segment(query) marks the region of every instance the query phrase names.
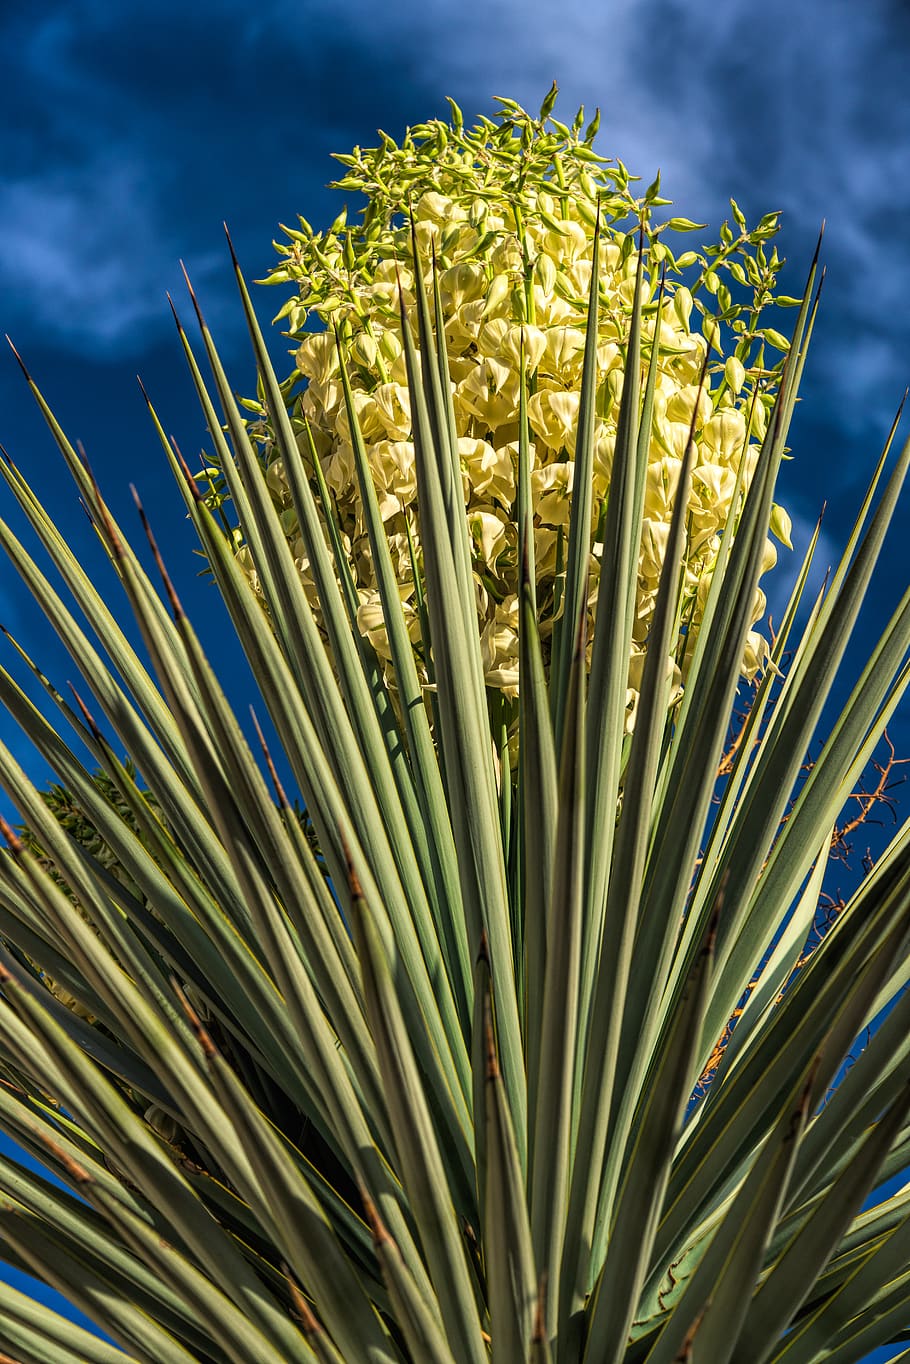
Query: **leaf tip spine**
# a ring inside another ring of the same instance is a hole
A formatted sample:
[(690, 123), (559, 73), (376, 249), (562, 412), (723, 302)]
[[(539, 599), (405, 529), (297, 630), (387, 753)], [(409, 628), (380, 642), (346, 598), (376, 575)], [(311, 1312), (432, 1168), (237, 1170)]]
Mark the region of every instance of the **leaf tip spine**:
[(200, 328), (205, 330), (205, 323), (197, 296), (184, 262), (180, 260), (180, 267)]
[(85, 1167), (80, 1164), (47, 1132), (38, 1128), (35, 1133), (53, 1156), (63, 1167), (75, 1183), (85, 1186), (95, 1182), (92, 1176)]
[(169, 291), (166, 295), (178, 333), (183, 340), (186, 345), (187, 343), (184, 328), (179, 315), (173, 298)]
[[(17, 832), (9, 822), (0, 814), (0, 832), (6, 840), (10, 850), (13, 855), (18, 858), (22, 856), (24, 849), (23, 841)], [(6, 971), (6, 977), (9, 978), (9, 973)], [(5, 970), (5, 968), (0, 967), (0, 970)], [(0, 981), (4, 978), (0, 976)]]
[(103, 736), (99, 727), (80, 694), (72, 682), (68, 681), (68, 686), (78, 707), (82, 714), (86, 724), (95, 740), (103, 743)]
[(392, 1237), (382, 1221), (375, 1204), (364, 1185), (360, 1182), (360, 1194), (366, 1220), (370, 1228), (374, 1243), (377, 1247), (392, 1241)]
[(170, 441), (177, 460), (193, 497), (197, 503), (202, 503), (204, 499), (195, 479), (188, 466), (175, 438), (171, 436)]
[(538, 1289), (532, 1333), (532, 1343), (541, 1345), (547, 1341), (546, 1316), (547, 1278), (546, 1271), (541, 1273), (538, 1285)]
[(249, 708), (252, 719), (276, 794), (276, 798), (280, 807), (284, 810), (290, 810), (290, 803), (278, 773), (260, 725), (254, 706), (251, 704)]
[(239, 276), (240, 270), (239, 263), (233, 243), (230, 231), (227, 222), (225, 220), (222, 225), (228, 246), (232, 262), (235, 271)]
[(364, 900), (363, 890), (354, 864), (350, 846), (343, 830), (340, 830), (340, 839), (345, 860), (347, 873), (348, 885), (353, 901), (360, 906)]
[(813, 267), (816, 265), (819, 258), (826, 229), (826, 219), (822, 217), (816, 245), (813, 257)]
[(485, 1002), (485, 1024), (484, 1028), (485, 1040), (485, 1058), (486, 1062), (485, 1077), (488, 1082), (493, 1082), (500, 1078), (500, 1068), (498, 1060), (494, 1030), (492, 1019), (492, 1012), (489, 1001), (489, 994)]
[(9, 334), (5, 334), (6, 340), (11, 350), (20, 367), (25, 378), (31, 385), (32, 381), (31, 376), (18, 350), (12, 340)]
[(190, 1002), (184, 990), (175, 977), (171, 975), (171, 985), (192, 1030), (207, 1060), (212, 1061), (217, 1057), (218, 1053), (214, 1043), (197, 1012)]
[(176, 621), (185, 620), (185, 614), (165, 564), (136, 487), (131, 483), (130, 488), (139, 516), (167, 594)]
[(289, 1267), (283, 1262), (282, 1269), (287, 1281), (294, 1309), (300, 1318), (304, 1336), (324, 1335), (323, 1329), (313, 1313), (305, 1296), (297, 1284)]
[[(85, 473), (91, 485), (95, 500), (98, 516), (110, 543), (110, 552), (116, 560), (124, 560), (126, 556), (124, 546), (101, 494), (101, 489), (93, 470), (84, 447), (80, 440), (77, 444), (77, 451)], [(96, 524), (96, 511), (83, 503), (92, 523)]]

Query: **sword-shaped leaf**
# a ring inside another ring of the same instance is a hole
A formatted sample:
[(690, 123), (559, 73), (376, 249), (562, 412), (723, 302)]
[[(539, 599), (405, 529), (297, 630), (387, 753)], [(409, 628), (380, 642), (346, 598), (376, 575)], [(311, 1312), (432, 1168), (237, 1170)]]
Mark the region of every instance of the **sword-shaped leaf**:
[(775, 1348), (795, 1314), (811, 1292), (816, 1277), (831, 1256), (876, 1181), (881, 1164), (910, 1109), (910, 1087), (905, 1083), (904, 1088), (875, 1126), (855, 1157), (837, 1179), (780, 1256), (775, 1259), (770, 1272), (754, 1295), (742, 1326), (740, 1339), (732, 1356), (733, 1364), (763, 1364), (774, 1355)]
[(487, 932), (498, 1020), (501, 1063), (521, 1154), (526, 1128), (526, 1091), (504, 859), (492, 759), (492, 745), (484, 692), (477, 625), (472, 601), (470, 612), (465, 609), (457, 538), (462, 530), (452, 522), (455, 513), (448, 425), (433, 397), (439, 374), (432, 356), (428, 313), (416, 256), (417, 295), (424, 300), (420, 315), (420, 366), (403, 301), (401, 307), (403, 341), (408, 375), (427, 596), (441, 726), (440, 747), (443, 756), (457, 850), (469, 940), (479, 945), (481, 933)]
[(521, 620), (519, 632), (519, 696), (520, 716), (519, 795), (521, 803), (524, 902), (523, 909), (525, 1002), (524, 1013), (525, 1052), (527, 1064), (529, 1113), (536, 1112), (543, 1010), (545, 966), (547, 958), (547, 896), (552, 883), (558, 803), (558, 776), (545, 670), (543, 664), (537, 608), (534, 535), (530, 479), (530, 446), (527, 410), (527, 376), (523, 364), (520, 378), (518, 476), (519, 590)]
[(354, 931), (363, 973), (364, 990), (383, 1077), (387, 1107), (394, 1134), (403, 1183), (437, 1298), (446, 1335), (457, 1359), (468, 1364), (483, 1364), (486, 1353), (480, 1332), (469, 1268), (424, 1085), (394, 986), (400, 967), (389, 961), (372, 920), (372, 910), (365, 901), (357, 872), (350, 863), (348, 873)]
[(585, 862), (585, 680), (587, 597), (582, 594), (575, 623), (575, 643), (565, 702), (553, 868), (547, 915), (547, 953), (544, 974), (543, 1013), (540, 1034), (540, 1060), (530, 1155), (529, 1199), (535, 1264), (547, 1281), (547, 1327), (552, 1341), (558, 1320), (561, 1264), (565, 1246), (566, 1218), (572, 1176), (576, 1040), (578, 1021)]
[(271, 1229), (276, 1242), (300, 1282), (307, 1287), (324, 1322), (344, 1356), (376, 1364), (390, 1364), (398, 1357), (317, 1199), (263, 1114), (258, 1110), (214, 1044), (192, 1007), (184, 997), (183, 1003), (208, 1064), (214, 1090), (243, 1141), (257, 1184), (245, 1191), (249, 1205), (260, 1214), (260, 1222)]
[[(660, 754), (664, 742), (669, 694), (668, 660), (678, 624), (678, 585), (682, 571), (688, 501), (694, 454), (694, 417), (683, 459), (643, 672), (636, 727), (630, 751), (604, 909), (604, 935), (584, 1053), (578, 1148), (581, 1155), (575, 1166), (569, 1216), (570, 1280), (574, 1297), (570, 1314), (577, 1313), (603, 1263), (595, 1235), (598, 1207), (611, 1202), (619, 1174), (619, 1155), (625, 1143), (625, 1130), (613, 1131), (613, 1162), (604, 1170), (611, 1113), (618, 1107), (615, 1086), (617, 1061), (629, 994), (650, 989), (647, 961), (636, 978), (633, 955), (651, 822), (651, 805)], [(631, 1107), (622, 1116), (631, 1121)]]
[(490, 1317), (493, 1361), (505, 1364), (525, 1358), (531, 1337), (537, 1285), (524, 1179), (498, 1065), (488, 982), (484, 1000), (484, 1036), (486, 1056), (485, 1123), (486, 1177), (485, 1181), (484, 1224), (485, 1265)]
[(716, 923), (715, 918), (688, 980), (686, 989), (670, 1023), (638, 1119), (629, 1159), (617, 1193), (606, 1261), (596, 1284), (588, 1312), (587, 1357), (610, 1364), (623, 1359), (635, 1309), (646, 1276), (669, 1173), (690, 1090), (690, 1078), (710, 980)]
[(796, 1094), (790, 1094), (765, 1142), (676, 1305), (660, 1337), (648, 1355), (647, 1364), (673, 1364), (685, 1344), (693, 1364), (729, 1364), (749, 1306), (749, 1292), (760, 1270), (763, 1254), (783, 1200), (790, 1171), (809, 1110), (815, 1078), (811, 1071)]
[(421, 1294), (401, 1256), (398, 1247), (379, 1217), (371, 1200), (364, 1194), (364, 1203), (367, 1217), (372, 1229), (376, 1251), (403, 1334), (414, 1359), (427, 1360), (427, 1364), (456, 1364), (438, 1320), (439, 1306), (435, 1299), (429, 1299)]

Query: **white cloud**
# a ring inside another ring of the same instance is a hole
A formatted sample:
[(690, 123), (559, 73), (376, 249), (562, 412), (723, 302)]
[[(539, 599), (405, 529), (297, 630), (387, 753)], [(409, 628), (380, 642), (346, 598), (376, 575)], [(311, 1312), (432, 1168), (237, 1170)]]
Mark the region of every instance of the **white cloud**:
[(846, 427), (854, 432), (886, 422), (905, 384), (910, 335), (902, 301), (910, 292), (910, 254), (904, 230), (910, 195), (906, 172), (910, 135), (910, 105), (905, 96), (908, 33), (897, 35), (886, 5), (861, 6), (850, 0), (795, 4), (790, 0), (768, 0), (759, 8), (739, 0), (706, 11), (689, 0), (618, 0), (599, 6), (587, 0), (561, 0), (557, 6), (524, 0), (470, 1), (459, 7), (457, 37), (452, 29), (450, 0), (376, 7), (357, 0), (357, 25), (387, 51), (408, 48), (431, 59), (441, 92), (482, 94), (507, 94), (534, 108), (555, 76), (563, 89), (563, 116), (581, 101), (604, 106), (600, 145), (647, 179), (660, 167), (665, 190), (691, 216), (716, 223), (727, 213), (731, 193), (755, 216), (771, 209), (783, 209), (782, 249), (795, 265), (790, 287), (799, 288), (820, 224), (828, 219), (824, 255), (829, 271), (816, 342), (823, 382)]
[[(83, 166), (55, 168), (40, 176), (7, 183), (0, 188), (3, 210), (0, 220), (0, 280), (4, 301), (3, 329), (12, 330), (24, 323), (69, 345), (88, 346), (94, 351), (141, 350), (148, 340), (144, 327), (167, 325), (166, 287), (176, 287), (179, 278), (177, 228), (166, 231), (155, 195), (145, 182), (141, 170), (125, 152), (109, 151)], [(192, 260), (193, 274), (199, 284), (223, 257), (214, 254)]]
[[(870, 424), (861, 404), (872, 403), (877, 425), (886, 420), (903, 386), (907, 325), (899, 302), (910, 292), (910, 253), (902, 236), (910, 198), (904, 172), (910, 129), (903, 63), (910, 35), (896, 39), (885, 5), (857, 6), (854, 0), (768, 0), (758, 9), (742, 0), (704, 10), (689, 0), (558, 0), (464, 0), (454, 16), (450, 0), (400, 0), (378, 8), (369, 0), (348, 0), (342, 30), (357, 47), (401, 68), (403, 82), (417, 81), (460, 99), (468, 112), (488, 111), (493, 94), (508, 94), (535, 108), (555, 76), (563, 88), (562, 112), (603, 105), (601, 145), (649, 180), (659, 166), (666, 191), (690, 216), (717, 223), (732, 192), (753, 216), (770, 208), (785, 210), (783, 247), (793, 261), (808, 261), (820, 220), (829, 219), (825, 255), (830, 270), (810, 379), (818, 372), (847, 428)], [(180, 180), (130, 123), (131, 111), (71, 59), (77, 31), (101, 32), (113, 22), (110, 9), (82, 0), (77, 14), (52, 12), (23, 31), (19, 62), (70, 149), (0, 185), (0, 278), (8, 300), (29, 297), (30, 316), (64, 343), (106, 349), (126, 344), (161, 317), (162, 288), (178, 281), (176, 259), (182, 254)], [(281, 33), (284, 44), (297, 44), (302, 62), (317, 62), (333, 31), (328, 20), (301, 22), (299, 0), (275, 0), (237, 18), (237, 43), (258, 46), (264, 32)], [(222, 258), (214, 240), (211, 255), (192, 263), (202, 277)], [(157, 129), (177, 127), (173, 112), (154, 109)], [(323, 111), (328, 123), (337, 121), (346, 101), (341, 89), (336, 103)], [(151, 118), (148, 88), (133, 113)], [(428, 111), (414, 107), (415, 122)]]

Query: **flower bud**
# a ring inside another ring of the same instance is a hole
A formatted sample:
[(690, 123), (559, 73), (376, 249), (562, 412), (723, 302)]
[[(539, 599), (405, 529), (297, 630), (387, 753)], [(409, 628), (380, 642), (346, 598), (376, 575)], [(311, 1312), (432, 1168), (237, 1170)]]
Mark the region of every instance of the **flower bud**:
[(674, 292), (672, 301), (673, 311), (681, 327), (688, 329), (690, 316), (693, 304), (692, 294), (686, 286), (679, 286)]
[(736, 356), (732, 355), (726, 359), (724, 371), (725, 379), (732, 392), (738, 395), (742, 388), (745, 378), (745, 370), (741, 361)]
[(534, 267), (535, 277), (546, 295), (552, 294), (555, 285), (557, 273), (556, 266), (551, 256), (542, 253), (538, 257)]
[(792, 550), (792, 520), (784, 508), (777, 504), (773, 504), (771, 509), (770, 526), (771, 533), (787, 548)]

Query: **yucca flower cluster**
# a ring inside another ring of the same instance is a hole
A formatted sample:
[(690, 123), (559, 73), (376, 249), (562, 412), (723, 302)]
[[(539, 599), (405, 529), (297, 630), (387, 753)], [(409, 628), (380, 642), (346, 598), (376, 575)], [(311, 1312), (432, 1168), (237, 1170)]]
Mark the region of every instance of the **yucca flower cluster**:
[[(391, 657), (363, 514), (341, 368), (343, 359), (392, 551), (410, 637), (428, 673), (421, 620), (421, 552), (412, 425), (401, 337), (400, 294), (416, 324), (412, 250), (417, 249), (446, 346), (487, 687), (514, 699), (518, 692), (518, 539), (516, 501), (521, 367), (527, 372), (537, 597), (547, 664), (550, 633), (561, 611), (595, 232), (600, 221), (594, 478), (591, 503), (589, 605), (593, 624), (600, 565), (600, 531), (610, 482), (634, 293), (643, 294), (643, 359), (657, 340), (656, 387), (648, 454), (628, 695), (628, 723), (631, 727), (683, 455), (691, 434), (697, 448), (691, 486), (679, 631), (670, 667), (677, 685), (686, 677), (723, 528), (751, 480), (779, 372), (765, 361), (765, 342), (785, 352), (786, 340), (758, 321), (773, 295), (780, 258), (762, 244), (777, 230), (776, 214), (768, 214), (752, 233), (734, 202), (735, 232), (725, 223), (718, 246), (674, 256), (661, 234), (694, 231), (699, 225), (678, 217), (654, 226), (654, 212), (669, 202), (660, 196), (659, 176), (641, 199), (632, 195), (628, 170), (593, 151), (596, 117), (582, 135), (583, 110), (570, 128), (551, 118), (553, 91), (536, 119), (505, 100), (499, 125), (486, 118), (468, 132), (455, 104), (451, 124), (437, 120), (410, 130), (400, 147), (384, 135), (380, 147), (340, 157), (347, 170), (337, 186), (366, 196), (364, 220), (352, 227), (343, 213), (326, 233), (291, 229), (270, 282), (294, 281), (300, 290), (282, 309), (296, 343), (296, 368), (306, 381), (297, 409), (300, 444), (324, 476), (359, 596), (358, 625), (388, 666)], [(268, 481), (314, 603), (316, 591), (281, 458), (273, 455), (267, 424), (262, 422)], [(748, 635), (742, 670), (751, 679), (767, 659), (767, 640), (754, 628)], [(789, 548), (789, 517), (775, 507), (771, 531)], [(767, 540), (762, 572), (777, 562), (774, 542)], [(735, 302), (731, 287), (751, 286), (749, 303)], [(753, 604), (753, 624), (766, 612), (760, 588)], [(254, 572), (249, 547), (241, 547), (241, 561)], [(325, 329), (302, 331), (314, 317)]]

